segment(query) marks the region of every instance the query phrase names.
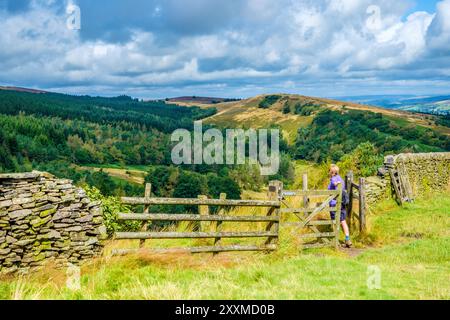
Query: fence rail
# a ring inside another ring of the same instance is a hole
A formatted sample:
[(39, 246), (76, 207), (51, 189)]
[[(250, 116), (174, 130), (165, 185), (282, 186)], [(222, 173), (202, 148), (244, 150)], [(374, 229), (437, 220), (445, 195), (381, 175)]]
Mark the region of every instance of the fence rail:
[(125, 204), (136, 205), (195, 205), (218, 206), (239, 206), (262, 207), (280, 207), (279, 201), (251, 200), (236, 200), (214, 199), (209, 199), (181, 198), (162, 198), (140, 197), (122, 197), (121, 202)]
[(168, 214), (160, 213), (154, 214), (132, 213), (119, 213), (118, 218), (120, 220), (130, 220), (153, 221), (224, 221), (247, 222), (260, 222), (279, 221), (279, 217), (275, 216), (236, 216), (214, 215), (181, 214)]
[(273, 232), (258, 231), (254, 232), (116, 232), (115, 239), (178, 239), (182, 238), (186, 239), (217, 238), (243, 238), (266, 237), (277, 237), (279, 233)]
[[(157, 248), (150, 250), (154, 253), (207, 253), (232, 252), (255, 251), (265, 251), (263, 252), (273, 251), (277, 250), (277, 245), (273, 244), (269, 244), (260, 246), (256, 245), (239, 245), (217, 246), (198, 246), (194, 247), (172, 248)], [(117, 249), (112, 252), (116, 255), (123, 255), (133, 253), (146, 252), (147, 250), (140, 248), (132, 248), (130, 249)]]

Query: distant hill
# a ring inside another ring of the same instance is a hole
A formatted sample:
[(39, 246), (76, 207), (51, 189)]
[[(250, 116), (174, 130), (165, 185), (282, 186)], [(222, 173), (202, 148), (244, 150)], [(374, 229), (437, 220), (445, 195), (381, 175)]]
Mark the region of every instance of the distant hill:
[(379, 95), (377, 96), (366, 96), (346, 97), (340, 98), (346, 101), (350, 101), (379, 106), (385, 108), (403, 110), (417, 112), (437, 114), (450, 114), (450, 95), (428, 96), (398, 95), (386, 95), (388, 96)]
[(0, 86), (0, 90), (14, 91), (21, 92), (35, 93), (38, 94), (42, 93), (46, 93), (47, 91), (40, 90), (36, 89), (25, 88), (12, 86)]
[[(328, 110), (343, 112), (350, 110), (377, 113), (389, 118), (431, 129), (450, 136), (450, 128), (435, 124), (439, 118), (437, 116), (384, 108), (344, 101), (292, 94), (271, 94), (269, 95), (261, 95), (238, 101), (219, 103), (214, 105), (218, 112), (205, 120), (205, 122), (225, 127), (239, 126), (240, 127), (268, 127), (272, 125), (279, 125), (289, 143), (293, 143), (297, 137), (297, 133), (300, 128), (305, 128), (312, 123), (317, 114), (321, 111)], [(205, 109), (209, 106), (203, 106)]]
[(240, 99), (221, 98), (215, 97), (209, 97), (187, 96), (182, 96), (180, 97), (170, 98), (166, 99), (167, 102), (174, 103), (184, 104), (188, 105), (193, 104), (202, 104), (200, 105), (206, 104), (206, 105), (210, 104), (214, 104), (233, 101), (239, 101)]

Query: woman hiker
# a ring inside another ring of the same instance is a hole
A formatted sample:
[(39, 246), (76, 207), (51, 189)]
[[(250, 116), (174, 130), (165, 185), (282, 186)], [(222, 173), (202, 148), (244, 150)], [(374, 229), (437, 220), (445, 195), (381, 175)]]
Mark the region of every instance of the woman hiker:
[[(330, 183), (327, 190), (336, 190), (339, 184), (342, 184), (342, 190), (345, 190), (345, 183), (343, 179), (339, 175), (339, 167), (333, 163), (330, 167)], [(345, 235), (345, 245), (348, 249), (352, 246), (352, 242), (350, 241), (349, 230), (348, 226), (346, 222), (346, 210), (344, 205), (344, 201), (343, 201), (340, 214), (340, 222)], [(335, 207), (337, 202), (335, 199), (330, 201), (330, 207)], [(331, 210), (330, 215), (332, 220), (334, 220), (336, 212)]]

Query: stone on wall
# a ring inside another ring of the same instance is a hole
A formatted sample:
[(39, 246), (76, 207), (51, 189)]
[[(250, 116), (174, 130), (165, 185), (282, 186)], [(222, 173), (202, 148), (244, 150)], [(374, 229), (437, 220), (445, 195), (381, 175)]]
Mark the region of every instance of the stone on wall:
[(17, 271), (26, 272), (31, 268), (38, 267), (52, 259), (59, 267), (69, 263), (78, 264), (85, 260), (99, 255), (103, 247), (101, 240), (105, 237), (106, 230), (103, 224), (100, 203), (90, 201), (83, 189), (75, 187), (70, 180), (58, 179), (47, 173), (33, 171), (29, 173), (0, 174), (0, 273), (8, 273)]
[(389, 191), (388, 185), (390, 182), (389, 176), (374, 176), (365, 178), (365, 192), (366, 200), (369, 205), (373, 204), (381, 200), (389, 198), (391, 195)]

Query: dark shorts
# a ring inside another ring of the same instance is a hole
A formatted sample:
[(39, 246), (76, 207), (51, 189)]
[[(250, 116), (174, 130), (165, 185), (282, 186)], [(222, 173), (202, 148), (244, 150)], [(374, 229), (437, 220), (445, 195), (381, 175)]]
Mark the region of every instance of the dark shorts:
[[(345, 220), (347, 215), (345, 210), (341, 210), (340, 216), (340, 220), (341, 222)], [(336, 213), (335, 211), (331, 211), (330, 214), (331, 219), (334, 220), (335, 220), (335, 213)]]

